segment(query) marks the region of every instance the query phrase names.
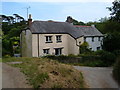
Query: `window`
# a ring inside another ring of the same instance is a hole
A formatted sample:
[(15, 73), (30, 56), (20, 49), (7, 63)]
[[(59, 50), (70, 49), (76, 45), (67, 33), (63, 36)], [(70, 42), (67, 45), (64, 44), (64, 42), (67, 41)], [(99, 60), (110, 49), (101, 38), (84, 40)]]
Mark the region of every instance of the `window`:
[(97, 47), (97, 50), (100, 50), (100, 47)]
[(62, 48), (56, 48), (55, 51), (55, 55), (61, 55), (62, 53)]
[(92, 50), (92, 48), (88, 48), (91, 50)]
[(92, 37), (92, 42), (94, 42), (94, 37)]
[(45, 54), (49, 54), (49, 49), (43, 49), (43, 53)]
[(100, 37), (98, 37), (98, 41), (100, 41)]
[(86, 37), (84, 37), (84, 42), (86, 42)]
[(52, 43), (52, 36), (46, 36), (46, 43)]
[(61, 39), (61, 35), (57, 35), (56, 38), (56, 42), (62, 42)]

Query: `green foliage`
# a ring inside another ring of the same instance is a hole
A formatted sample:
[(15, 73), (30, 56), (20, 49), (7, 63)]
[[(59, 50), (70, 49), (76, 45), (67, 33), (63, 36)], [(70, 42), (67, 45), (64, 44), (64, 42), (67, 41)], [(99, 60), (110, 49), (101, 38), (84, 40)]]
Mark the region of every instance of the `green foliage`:
[(114, 61), (115, 63), (116, 56), (112, 53), (105, 51), (101, 51), (98, 53), (96, 54), (99, 54), (100, 58), (100, 60), (102, 60), (104, 64), (104, 66), (109, 66), (113, 65)]
[(84, 43), (80, 45), (80, 51), (81, 55), (83, 53), (91, 52), (90, 51), (88, 48), (89, 44), (86, 42), (84, 42)]
[(115, 78), (119, 83), (120, 85), (120, 55), (117, 59), (115, 65), (114, 63), (113, 71), (113, 75)]
[(119, 22), (120, 22), (120, 0), (114, 0), (116, 1), (112, 2), (113, 6), (108, 8), (111, 12), (111, 16), (112, 14), (111, 19), (112, 20)]
[[(50, 88), (52, 87), (53, 88), (62, 88), (62, 86), (67, 87), (65, 88), (69, 88), (69, 86), (74, 87), (84, 88), (84, 83), (82, 75), (83, 74), (77, 71), (71, 66), (63, 64), (58, 63), (57, 61), (52, 61), (54, 60), (43, 58), (45, 59), (41, 58), (37, 58), (17, 57), (18, 58), (14, 57), (10, 57), (12, 58), (3, 58), (3, 62), (21, 62), (23, 63), (11, 64), (9, 65), (20, 68), (21, 72), (22, 72), (27, 76), (27, 80), (30, 82), (28, 84), (34, 85), (33, 86), (34, 89), (45, 88), (46, 86)], [(68, 86), (65, 86), (66, 85)], [(72, 85), (74, 86), (71, 86)]]
[(32, 79), (30, 79), (31, 84), (35, 87), (33, 88), (39, 88), (40, 87), (40, 83), (41, 84), (47, 79), (49, 79), (49, 77), (47, 73), (39, 73), (41, 74), (37, 74), (35, 78), (34, 76)]
[[(13, 49), (13, 45), (18, 45), (19, 48), (20, 43), (19, 45), (20, 41), (20, 36), (21, 30), (23, 30), (26, 26), (26, 21), (20, 21), (22, 22), (17, 22), (9, 24), (11, 23), (7, 22), (3, 22), (2, 25), (3, 34), (2, 41), (2, 54), (3, 56), (6, 55), (10, 54), (8, 55), (13, 56), (14, 52), (15, 52), (19, 53), (20, 51), (18, 48), (16, 51), (12, 51), (15, 49)], [(7, 18), (7, 16), (3, 17), (6, 18)], [(23, 18), (21, 17), (21, 19), (25, 19)]]
[(117, 21), (113, 21), (109, 20), (105, 22), (103, 28), (104, 33), (110, 33), (119, 32), (120, 34), (120, 25)]
[(80, 22), (74, 19), (73, 20), (73, 24), (76, 25), (85, 25), (85, 23), (80, 21)]
[(120, 34), (118, 33), (111, 33), (113, 34), (108, 34), (103, 40), (103, 46), (102, 46), (104, 50), (111, 52), (118, 50), (120, 50)]

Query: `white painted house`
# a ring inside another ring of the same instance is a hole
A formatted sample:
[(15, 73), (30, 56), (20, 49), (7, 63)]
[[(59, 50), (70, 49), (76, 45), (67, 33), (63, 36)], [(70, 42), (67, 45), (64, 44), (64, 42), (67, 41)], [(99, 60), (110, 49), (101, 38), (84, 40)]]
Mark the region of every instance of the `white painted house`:
[(101, 49), (101, 44), (103, 36), (95, 27), (91, 26), (75, 26), (72, 24), (70, 24), (72, 20), (68, 20), (66, 21), (70, 21), (70, 23), (68, 22), (64, 22), (46, 21), (32, 21), (31, 17), (29, 17), (29, 27), (25, 28), (27, 29), (22, 30), (20, 37), (21, 41), (21, 55), (24, 57), (38, 57), (46, 55), (67, 55), (72, 54), (76, 55), (80, 53), (79, 48), (80, 48), (79, 46), (85, 41), (87, 41), (89, 45), (89, 48), (94, 51)]
[(89, 50), (90, 49), (93, 51), (101, 50), (102, 48), (101, 43), (102, 45), (103, 35), (103, 34), (94, 27), (96, 26), (91, 25), (93, 26), (82, 26), (76, 25), (74, 26), (78, 29), (78, 33), (82, 34), (84, 38), (84, 43), (85, 41), (88, 42), (89, 46)]

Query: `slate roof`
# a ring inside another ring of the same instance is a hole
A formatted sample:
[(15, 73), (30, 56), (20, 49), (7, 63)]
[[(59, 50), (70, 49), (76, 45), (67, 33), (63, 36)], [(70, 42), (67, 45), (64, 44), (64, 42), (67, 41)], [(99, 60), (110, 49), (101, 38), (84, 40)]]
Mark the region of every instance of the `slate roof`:
[(47, 21), (35, 21), (33, 22), (32, 23), (30, 29), (33, 34), (38, 34), (36, 33), (43, 34), (55, 34), (53, 33), (57, 34), (61, 33), (62, 34), (68, 34), (72, 36), (74, 38), (78, 38), (84, 35), (85, 36), (95, 36), (96, 35), (101, 36), (102, 35), (96, 28), (90, 27), (84, 27), (72, 26), (74, 25), (67, 23), (69, 22), (59, 22), (49, 21), (51, 22)]
[(88, 36), (103, 36), (103, 35), (99, 30), (98, 32), (98, 28), (97, 30), (94, 26), (85, 26), (73, 25), (78, 29), (77, 33), (79, 34), (83, 34), (82, 35), (87, 37)]

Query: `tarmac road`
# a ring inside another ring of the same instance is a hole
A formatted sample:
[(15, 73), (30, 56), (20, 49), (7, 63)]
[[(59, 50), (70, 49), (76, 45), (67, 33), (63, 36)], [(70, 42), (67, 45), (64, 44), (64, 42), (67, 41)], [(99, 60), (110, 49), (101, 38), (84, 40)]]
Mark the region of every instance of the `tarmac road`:
[(2, 65), (2, 88), (30, 88), (31, 86), (27, 84), (28, 82), (27, 83), (26, 78), (24, 74), (20, 72), (20, 70), (18, 68), (12, 67), (4, 63)]
[(82, 71), (85, 81), (90, 88), (120, 88), (120, 87), (117, 82), (113, 79), (112, 74), (112, 67), (88, 67), (78, 66), (74, 66), (75, 69)]

